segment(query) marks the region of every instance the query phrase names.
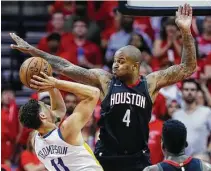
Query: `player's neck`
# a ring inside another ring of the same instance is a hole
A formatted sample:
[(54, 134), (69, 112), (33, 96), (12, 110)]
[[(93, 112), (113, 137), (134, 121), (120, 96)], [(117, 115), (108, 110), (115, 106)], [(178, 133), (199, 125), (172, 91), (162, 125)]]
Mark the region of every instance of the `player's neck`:
[(124, 82), (125, 84), (130, 86), (131, 85), (135, 85), (140, 79), (140, 75), (138, 74), (136, 75), (135, 75), (129, 79), (125, 80)]
[(181, 162), (187, 159), (189, 157), (187, 156), (186, 156), (184, 151), (182, 151), (182, 152), (176, 155), (168, 152), (165, 153), (165, 160), (169, 160), (177, 162)]
[(46, 124), (42, 126), (38, 129), (38, 133), (39, 132), (41, 136), (45, 135), (56, 128), (56, 125), (52, 123), (44, 123)]

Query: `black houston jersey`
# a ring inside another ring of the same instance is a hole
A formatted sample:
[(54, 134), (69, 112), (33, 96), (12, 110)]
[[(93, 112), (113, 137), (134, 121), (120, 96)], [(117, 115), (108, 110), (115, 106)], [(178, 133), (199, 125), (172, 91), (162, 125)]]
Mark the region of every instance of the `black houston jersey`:
[(117, 78), (113, 77), (110, 83), (108, 94), (102, 102), (101, 107), (101, 118), (99, 122), (100, 130), (100, 144), (110, 151), (114, 151), (118, 153), (125, 153), (131, 154), (147, 148), (147, 144), (149, 132), (148, 126), (151, 116), (152, 104), (151, 99), (148, 92), (147, 83), (145, 77), (141, 77), (137, 84), (129, 87), (124, 84)]

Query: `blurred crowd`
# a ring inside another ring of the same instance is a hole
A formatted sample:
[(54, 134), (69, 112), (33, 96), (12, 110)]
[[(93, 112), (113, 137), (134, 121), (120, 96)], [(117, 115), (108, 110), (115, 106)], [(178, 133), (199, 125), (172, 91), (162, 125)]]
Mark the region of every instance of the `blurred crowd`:
[[(174, 21), (174, 17), (140, 17), (124, 16), (117, 11), (118, 1), (76, 1), (55, 1), (47, 7), (51, 19), (46, 24), (46, 30), (47, 36), (42, 38), (37, 45), (38, 48), (51, 54), (56, 55), (84, 68), (102, 68), (110, 72), (115, 51), (128, 44), (136, 46), (142, 53), (140, 57), (143, 61), (140, 70), (140, 75), (146, 75), (154, 71), (160, 70), (180, 63), (182, 51), (182, 37)], [(152, 117), (149, 125), (150, 131), (149, 142), (149, 146), (151, 153), (151, 159), (153, 164), (157, 163), (163, 160), (163, 156), (160, 145), (162, 125), (164, 121), (172, 118), (180, 120), (186, 125), (188, 134), (187, 140), (189, 145), (185, 153), (210, 162), (211, 143), (210, 139), (211, 127), (211, 16), (205, 17), (194, 17), (191, 28), (195, 43), (197, 55), (197, 70), (189, 79), (171, 86), (161, 89), (154, 104), (152, 112)], [(17, 166), (19, 171), (41, 171), (46, 170), (36, 157), (31, 146), (29, 139), (31, 130), (23, 127), (19, 124), (18, 117), (18, 107), (15, 102), (15, 92), (10, 89), (2, 89), (1, 114), (2, 118), (1, 125), (1, 157), (2, 167), (6, 170), (10, 167)], [(96, 108), (92, 118), (82, 131), (85, 140), (93, 150), (99, 133), (97, 122), (100, 116), (100, 101)], [(66, 117), (71, 115), (78, 101), (77, 97), (73, 94), (63, 92), (64, 99), (67, 109)], [(47, 92), (31, 94), (31, 98), (43, 101), (50, 105), (50, 98)], [(56, 74), (60, 79), (71, 80), (58, 74)]]

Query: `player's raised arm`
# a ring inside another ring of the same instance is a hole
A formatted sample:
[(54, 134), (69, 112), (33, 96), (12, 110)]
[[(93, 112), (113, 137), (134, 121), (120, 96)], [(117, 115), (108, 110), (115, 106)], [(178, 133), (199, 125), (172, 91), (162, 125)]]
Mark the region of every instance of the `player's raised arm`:
[(59, 90), (55, 88), (53, 88), (49, 90), (50, 97), (51, 101), (51, 109), (54, 114), (58, 119), (59, 116), (61, 122), (62, 118), (66, 115), (66, 108), (65, 103), (61, 94)]
[(175, 21), (181, 32), (182, 37), (183, 41), (183, 46), (181, 64), (172, 66), (164, 70), (159, 71), (152, 73), (147, 76), (147, 81), (148, 83), (151, 96), (161, 88), (175, 83), (184, 79), (192, 75), (196, 70), (197, 63), (196, 62), (196, 51), (193, 37), (192, 36), (190, 26), (191, 26), (192, 16), (192, 9), (189, 4), (185, 4), (182, 8), (181, 5), (176, 13), (176, 17)]
[[(51, 109), (53, 113), (56, 118), (60, 118), (61, 121), (64, 116), (65, 116), (66, 112), (66, 107), (62, 96), (59, 90), (51, 86), (41, 86), (41, 87), (35, 84), (37, 83), (36, 79), (40, 80), (38, 79), (41, 78), (36, 75), (35, 76), (34, 74), (33, 79), (30, 80), (30, 87), (33, 88), (34, 88), (38, 90), (44, 91), (48, 91), (50, 95), (51, 105)], [(41, 72), (41, 74), (45, 74), (43, 73)]]
[[(50, 77), (43, 73), (40, 74), (42, 74), (44, 78), (38, 77), (39, 76), (35, 76), (33, 77), (37, 79), (36, 80), (32, 80), (33, 86), (33, 88), (43, 90), (43, 89), (54, 88), (54, 87), (64, 91), (73, 93), (80, 98), (80, 102), (76, 107), (72, 115), (67, 118), (62, 124), (61, 127), (61, 131), (62, 135), (65, 140), (69, 141), (69, 139), (76, 141), (78, 140), (78, 138), (81, 134), (81, 129), (83, 128), (90, 118), (99, 99), (100, 94), (100, 90), (98, 88), (81, 84), (62, 80), (57, 80), (56, 78)], [(74, 144), (76, 142), (70, 142)]]
[(57, 71), (61, 74), (62, 74), (78, 82), (90, 85), (97, 87), (101, 89), (101, 83), (111, 78), (111, 74), (101, 69), (87, 69), (77, 66), (62, 58), (57, 56), (52, 55), (36, 48), (32, 46), (25, 41), (14, 33), (10, 33), (10, 35), (17, 45), (12, 44), (10, 48), (16, 49), (24, 53), (27, 53), (32, 55), (33, 56), (38, 56), (43, 58), (48, 61), (49, 64)]

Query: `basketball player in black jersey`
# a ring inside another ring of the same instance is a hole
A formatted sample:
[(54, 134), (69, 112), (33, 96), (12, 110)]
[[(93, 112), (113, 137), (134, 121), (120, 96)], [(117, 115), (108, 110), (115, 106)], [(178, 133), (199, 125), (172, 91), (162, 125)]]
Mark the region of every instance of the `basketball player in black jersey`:
[(211, 165), (198, 159), (193, 158), (189, 156), (186, 156), (184, 151), (186, 146), (188, 145), (186, 140), (187, 136), (187, 131), (185, 125), (181, 122), (177, 120), (169, 120), (164, 123), (162, 133), (162, 146), (163, 152), (165, 156), (165, 160), (163, 162), (159, 163), (156, 165), (150, 166), (144, 169), (144, 171), (211, 171)]
[(141, 61), (140, 57), (141, 52), (133, 46), (126, 46), (120, 49), (115, 53), (112, 74), (109, 73), (101, 69), (85, 69), (75, 65), (64, 59), (44, 52), (30, 45), (22, 39), (13, 33), (9, 34), (18, 45), (11, 45), (12, 49), (17, 49), (25, 53), (29, 53), (33, 56), (39, 56), (47, 60), (55, 70), (68, 77), (78, 82), (98, 87), (101, 91), (102, 109), (101, 114), (101, 118), (99, 122), (100, 130), (100, 139), (97, 143), (95, 151), (95, 154), (105, 171), (136, 171), (143, 170), (146, 166), (150, 165), (148, 145), (147, 146), (149, 132), (148, 128), (148, 124), (150, 120), (152, 105), (159, 91), (162, 87), (170, 85), (189, 77), (196, 69), (196, 52), (193, 37), (192, 37), (190, 28), (192, 19), (192, 8), (186, 4), (184, 6), (179, 8), (176, 14), (176, 19), (175, 21), (181, 32), (183, 39), (183, 48), (181, 64), (172, 66), (165, 70), (155, 72), (150, 74), (145, 77), (140, 77), (139, 70)]

